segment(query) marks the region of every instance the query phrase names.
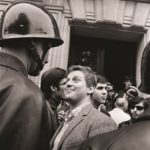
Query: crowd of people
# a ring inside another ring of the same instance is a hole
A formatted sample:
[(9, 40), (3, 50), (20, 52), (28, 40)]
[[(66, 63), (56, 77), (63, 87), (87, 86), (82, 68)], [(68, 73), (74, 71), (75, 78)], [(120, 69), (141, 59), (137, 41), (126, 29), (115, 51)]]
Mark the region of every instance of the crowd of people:
[[(110, 148), (114, 139), (124, 140), (124, 141), (128, 140), (128, 137), (122, 137), (122, 131), (130, 126), (132, 127), (132, 131), (140, 129), (136, 126), (141, 124), (137, 121), (149, 118), (149, 114), (147, 111), (149, 107), (149, 100), (141, 97), (137, 88), (132, 83), (129, 77), (124, 80), (124, 87), (118, 91), (116, 91), (113, 84), (108, 81), (105, 77), (92, 71), (91, 67), (78, 65), (71, 66), (66, 70), (58, 67), (49, 69), (42, 74), (40, 88), (35, 83), (28, 79), (28, 75), (37, 76), (48, 61), (48, 52), (51, 48), (63, 44), (63, 41), (60, 36), (57, 24), (54, 18), (44, 7), (28, 2), (16, 2), (9, 6), (3, 14), (1, 24), (0, 45), (2, 48), (0, 52), (0, 149), (5, 150), (76, 150), (80, 149), (87, 150), (94, 150)], [(115, 150), (124, 149), (127, 143), (114, 147)], [(146, 130), (148, 127), (146, 120), (143, 124)], [(133, 137), (140, 133), (134, 132)], [(145, 138), (149, 131), (145, 131)], [(124, 130), (130, 133), (131, 130)], [(143, 115), (146, 111), (148, 115)], [(116, 138), (118, 134), (120, 138)], [(134, 146), (132, 144), (129, 149)], [(147, 146), (148, 150), (150, 147), (145, 144)]]
[(50, 142), (50, 149), (54, 150), (63, 149), (61, 150), (74, 149), (79, 149), (83, 142), (90, 138), (103, 133), (123, 128), (136, 122), (141, 115), (149, 108), (149, 104), (147, 100), (140, 96), (138, 89), (133, 85), (130, 78), (125, 78), (124, 84), (124, 88), (119, 90), (118, 92), (115, 90), (113, 85), (103, 76), (99, 74), (93, 72), (91, 68), (85, 66), (75, 65), (66, 70), (57, 67), (48, 70), (42, 75), (41, 82), (41, 89), (49, 106), (51, 117), (51, 123), (56, 130), (51, 129), (53, 132), (53, 136)]
[(52, 120), (57, 120), (58, 125), (50, 142), (50, 149), (55, 150), (79, 149), (83, 142), (90, 138), (100, 134), (105, 133), (123, 128), (135, 123), (142, 114), (149, 108), (149, 104), (147, 100), (140, 96), (138, 89), (133, 85), (131, 79), (127, 78), (124, 82), (124, 88), (117, 91), (115, 90), (113, 85), (103, 76), (97, 73), (93, 72), (90, 67), (78, 65), (75, 65), (70, 67), (66, 70), (57, 67), (48, 70), (42, 75), (41, 82), (41, 88), (47, 102), (50, 108), (53, 111)]

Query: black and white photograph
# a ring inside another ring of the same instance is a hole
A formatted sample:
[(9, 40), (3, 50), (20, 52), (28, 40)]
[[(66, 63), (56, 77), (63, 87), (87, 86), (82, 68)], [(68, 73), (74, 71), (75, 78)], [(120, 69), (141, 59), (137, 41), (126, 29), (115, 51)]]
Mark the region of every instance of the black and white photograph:
[(0, 150), (150, 150), (150, 0), (0, 0)]

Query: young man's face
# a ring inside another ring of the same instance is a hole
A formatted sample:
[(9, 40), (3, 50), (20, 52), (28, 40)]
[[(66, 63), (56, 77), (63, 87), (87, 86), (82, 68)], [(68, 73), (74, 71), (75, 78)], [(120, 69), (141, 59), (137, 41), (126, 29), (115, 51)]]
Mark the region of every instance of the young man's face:
[(86, 82), (84, 73), (81, 71), (73, 71), (69, 73), (67, 77), (67, 80), (64, 92), (65, 94), (66, 102), (67, 100), (70, 104), (75, 105), (82, 103), (86, 98), (86, 97), (90, 96), (87, 94), (89, 93), (91, 88), (87, 87), (87, 83)]
[(97, 83), (97, 85), (92, 97), (94, 101), (98, 102), (100, 104), (104, 104), (106, 102), (107, 94), (107, 84), (105, 83)]
[(107, 97), (111, 99), (114, 97), (115, 93), (114, 88), (113, 90), (113, 86), (109, 85), (107, 85)]
[(144, 106), (143, 102), (141, 102), (132, 107), (130, 109), (131, 118), (135, 120), (139, 118), (144, 112)]
[(132, 87), (132, 82), (130, 80), (126, 80), (125, 82), (124, 80), (125, 88), (126, 89), (128, 89), (131, 85)]

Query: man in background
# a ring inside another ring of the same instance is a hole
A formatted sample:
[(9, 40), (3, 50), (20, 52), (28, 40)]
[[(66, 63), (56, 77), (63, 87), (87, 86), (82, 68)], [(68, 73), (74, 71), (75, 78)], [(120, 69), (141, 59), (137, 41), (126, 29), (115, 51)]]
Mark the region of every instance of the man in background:
[(68, 106), (64, 101), (65, 99), (64, 92), (64, 88), (66, 81), (66, 75), (67, 71), (61, 68), (57, 67), (50, 69), (44, 72), (41, 78), (41, 89), (43, 93), (50, 111), (53, 114), (52, 121), (53, 128), (52, 132), (54, 133), (59, 125), (59, 122), (63, 121), (64, 116), (61, 115), (58, 119), (58, 105), (59, 107), (59, 111), (64, 111), (64, 115), (65, 115), (65, 110), (66, 112), (69, 108), (69, 104)]
[(103, 76), (98, 74), (96, 75), (97, 81), (96, 87), (92, 96), (92, 102), (95, 108), (99, 110), (99, 111), (104, 113), (107, 114), (108, 114), (106, 110), (106, 106), (105, 105), (107, 97), (107, 79)]
[(108, 111), (112, 110), (115, 106), (115, 101), (118, 94), (116, 92), (113, 85), (109, 82), (107, 82), (107, 91), (108, 95), (107, 93), (107, 99), (105, 104), (106, 106), (106, 110)]

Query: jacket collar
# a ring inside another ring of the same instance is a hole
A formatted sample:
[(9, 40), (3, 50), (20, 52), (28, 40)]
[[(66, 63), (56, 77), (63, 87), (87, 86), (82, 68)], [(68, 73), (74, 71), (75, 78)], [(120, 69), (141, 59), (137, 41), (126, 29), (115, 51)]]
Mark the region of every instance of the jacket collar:
[[(61, 139), (58, 146), (58, 148), (59, 150), (62, 145), (65, 139), (77, 125), (84, 120), (84, 116), (87, 116), (92, 109), (93, 109), (95, 108), (91, 105), (93, 104), (89, 104), (87, 105), (81, 110), (77, 116), (73, 118), (71, 122), (70, 121), (69, 126)], [(54, 135), (50, 143), (50, 149), (52, 149), (54, 142), (55, 139), (58, 133), (59, 133), (63, 126), (63, 123), (62, 123), (57, 130)]]
[(6, 53), (0, 52), (0, 66), (5, 66), (17, 71), (17, 72), (21, 72), (22, 73), (26, 76), (28, 76), (27, 70), (26, 69), (23, 63), (16, 57)]
[(65, 140), (76, 126), (78, 126), (78, 124), (79, 124), (85, 119), (83, 118), (89, 114), (89, 113), (93, 108), (94, 107), (90, 104), (89, 104), (84, 107), (83, 108), (78, 114), (78, 115), (73, 118), (72, 121), (70, 121), (69, 125), (63, 136), (60, 141), (58, 146), (58, 150), (60, 147), (60, 150), (63, 143)]

